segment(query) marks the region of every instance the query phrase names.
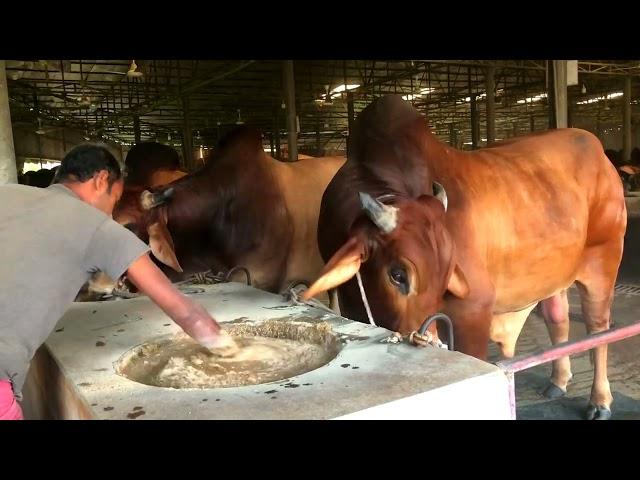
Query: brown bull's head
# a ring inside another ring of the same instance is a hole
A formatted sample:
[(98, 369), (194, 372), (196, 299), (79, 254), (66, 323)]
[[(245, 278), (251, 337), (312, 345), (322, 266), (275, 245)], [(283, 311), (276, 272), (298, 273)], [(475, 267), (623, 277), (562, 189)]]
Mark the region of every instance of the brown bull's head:
[(147, 190), (141, 191), (133, 189), (125, 193), (113, 216), (114, 220), (128, 228), (140, 238), (148, 242), (154, 256), (161, 262), (178, 272), (183, 272), (182, 268), (176, 257), (173, 239), (167, 226), (167, 211), (165, 203), (174, 195), (174, 188), (162, 188), (152, 193)]
[(462, 298), (468, 294), (469, 288), (464, 274), (456, 261), (454, 244), (445, 226), (445, 215), (447, 204), (447, 197), (441, 185), (434, 183), (434, 195), (423, 195), (416, 199), (396, 197), (375, 199), (365, 193), (359, 193), (363, 212), (351, 227), (348, 241), (334, 254), (325, 267), (320, 277), (305, 293), (306, 299), (349, 281), (359, 270), (374, 318), (380, 326), (405, 334), (418, 329), (426, 317), (440, 310), (446, 293)]
[(174, 188), (166, 188), (154, 193), (145, 190), (140, 197), (140, 203), (143, 209), (149, 212), (149, 216), (147, 222), (147, 233), (149, 237), (149, 245), (154, 256), (163, 263), (178, 272), (184, 272), (176, 257), (173, 239), (167, 225), (167, 209), (163, 204), (169, 200), (174, 194)]

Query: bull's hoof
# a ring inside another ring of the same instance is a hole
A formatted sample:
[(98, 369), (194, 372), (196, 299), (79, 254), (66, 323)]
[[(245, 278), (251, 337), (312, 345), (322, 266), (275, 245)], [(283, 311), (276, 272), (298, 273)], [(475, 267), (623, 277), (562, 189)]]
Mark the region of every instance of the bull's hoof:
[(548, 399), (557, 399), (565, 396), (567, 392), (553, 383), (554, 382), (550, 382), (549, 384), (542, 393), (542, 397), (543, 396)]
[(587, 407), (586, 416), (587, 420), (608, 420), (611, 418), (612, 414), (611, 410), (605, 406), (598, 406), (591, 404)]

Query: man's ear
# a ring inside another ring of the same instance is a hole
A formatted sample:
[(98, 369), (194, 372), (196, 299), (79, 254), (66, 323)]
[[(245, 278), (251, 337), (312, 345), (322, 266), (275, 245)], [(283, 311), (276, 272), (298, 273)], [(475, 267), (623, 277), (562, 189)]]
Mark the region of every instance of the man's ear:
[(107, 192), (109, 185), (108, 181), (109, 179), (109, 174), (107, 170), (101, 170), (93, 176), (92, 180), (94, 184), (95, 189), (99, 192)]

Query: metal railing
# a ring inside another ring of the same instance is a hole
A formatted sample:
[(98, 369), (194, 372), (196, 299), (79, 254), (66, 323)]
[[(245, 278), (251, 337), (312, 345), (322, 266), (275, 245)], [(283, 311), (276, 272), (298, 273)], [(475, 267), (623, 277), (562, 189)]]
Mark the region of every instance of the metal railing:
[(587, 351), (599, 346), (615, 342), (640, 334), (640, 321), (629, 325), (615, 328), (602, 332), (590, 335), (583, 339), (570, 342), (564, 342), (531, 355), (523, 355), (508, 360), (497, 362), (496, 365), (504, 371), (509, 381), (509, 393), (512, 419), (516, 419), (516, 409), (515, 384), (514, 373), (522, 371), (567, 356)]

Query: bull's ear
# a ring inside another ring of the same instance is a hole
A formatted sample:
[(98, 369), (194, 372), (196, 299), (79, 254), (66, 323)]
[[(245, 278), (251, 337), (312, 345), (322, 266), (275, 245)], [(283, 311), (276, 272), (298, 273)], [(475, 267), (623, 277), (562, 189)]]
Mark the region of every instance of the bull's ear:
[(323, 270), (320, 277), (313, 283), (310, 288), (303, 293), (303, 299), (306, 300), (316, 295), (337, 287), (351, 279), (358, 271), (366, 256), (366, 249), (364, 241), (361, 236), (354, 236), (349, 239), (333, 256), (326, 265)]
[(172, 237), (167, 227), (166, 220), (166, 213), (162, 212), (157, 218), (157, 221), (149, 225), (147, 230), (149, 235), (149, 245), (154, 256), (163, 263), (178, 272), (184, 272), (179, 263), (175, 254), (175, 249)]
[(460, 266), (456, 263), (454, 267), (451, 275), (449, 279), (447, 290), (457, 297), (461, 299), (466, 298), (469, 293), (470, 289), (469, 285), (465, 276)]

